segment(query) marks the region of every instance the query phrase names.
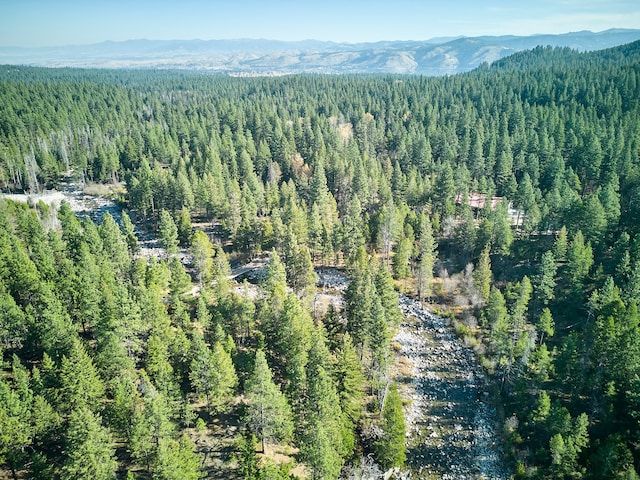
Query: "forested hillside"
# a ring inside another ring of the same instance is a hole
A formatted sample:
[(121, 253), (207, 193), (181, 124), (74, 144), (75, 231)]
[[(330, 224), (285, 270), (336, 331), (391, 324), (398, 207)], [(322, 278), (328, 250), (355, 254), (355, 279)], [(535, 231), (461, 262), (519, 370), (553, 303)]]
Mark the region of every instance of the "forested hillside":
[[(7, 192), (36, 192), (56, 187), (64, 175), (89, 183), (120, 184), (127, 213), (119, 224), (107, 214), (98, 225), (76, 217), (65, 203), (59, 210), (0, 201), (0, 458), (9, 478), (246, 478), (338, 478), (341, 470), (358, 478), (351, 467), (371, 453), (383, 470), (405, 461), (401, 400), (389, 373), (394, 347), (390, 340), (401, 319), (395, 287), (449, 315), (487, 370), (502, 418), (504, 442), (517, 478), (636, 478), (640, 464), (640, 324), (640, 42), (600, 52), (579, 53), (566, 49), (537, 48), (463, 75), (439, 78), (411, 76), (298, 76), (244, 79), (165, 71), (112, 71), (0, 67), (0, 188)], [(342, 308), (316, 309), (314, 267), (345, 267), (349, 281)], [(255, 294), (230, 288), (229, 263), (264, 254), (270, 258)], [(156, 230), (167, 252), (160, 259), (140, 256), (136, 228)], [(255, 456), (267, 448), (269, 461)]]

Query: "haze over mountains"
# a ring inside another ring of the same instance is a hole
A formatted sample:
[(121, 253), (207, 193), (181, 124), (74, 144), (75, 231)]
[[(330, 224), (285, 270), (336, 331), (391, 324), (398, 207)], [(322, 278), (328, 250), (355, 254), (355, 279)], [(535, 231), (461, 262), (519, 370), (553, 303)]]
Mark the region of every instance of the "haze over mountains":
[(640, 30), (612, 29), (597, 33), (586, 31), (555, 35), (462, 37), (454, 38), (436, 38), (424, 41), (384, 41), (373, 43), (337, 43), (311, 40), (295, 42), (247, 39), (227, 40), (135, 40), (71, 46), (27, 48), (13, 47), (0, 47), (0, 64), (33, 65), (55, 67), (140, 68), (189, 69), (236, 75), (270, 75), (304, 73), (386, 73), (436, 75), (455, 74), (473, 69), (485, 62), (490, 63), (519, 51), (530, 49), (540, 45), (566, 47), (581, 51), (598, 50), (640, 40)]

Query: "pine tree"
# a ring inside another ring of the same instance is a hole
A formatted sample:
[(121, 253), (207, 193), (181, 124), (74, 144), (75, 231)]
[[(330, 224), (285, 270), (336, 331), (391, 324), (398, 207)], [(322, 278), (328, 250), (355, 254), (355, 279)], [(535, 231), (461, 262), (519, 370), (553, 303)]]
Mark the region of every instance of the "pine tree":
[(285, 268), (276, 252), (272, 251), (266, 270), (266, 274), (264, 284), (264, 288), (268, 296), (270, 303), (274, 308), (274, 312), (278, 312), (279, 308), (286, 296), (286, 291), (287, 281)]
[(360, 361), (349, 334), (345, 332), (341, 343), (336, 353), (336, 361), (335, 372), (337, 384), (337, 391), (340, 397), (340, 403), (344, 414), (352, 423), (355, 427), (362, 416), (364, 405), (364, 393), (365, 379)]
[(262, 441), (262, 450), (264, 451), (265, 443), (271, 441), (278, 441), (287, 442), (291, 440), (293, 433), (292, 413), (285, 396), (273, 381), (272, 374), (267, 363), (263, 350), (258, 350), (256, 354), (253, 372), (245, 384), (245, 397), (247, 401), (247, 423)]
[(567, 269), (572, 288), (579, 292), (587, 275), (593, 263), (593, 252), (590, 244), (585, 242), (581, 231), (577, 231), (567, 251)]
[(491, 278), (492, 274), (491, 270), (490, 253), (490, 245), (487, 245), (482, 252), (477, 263), (474, 273), (474, 282), (480, 296), (485, 303), (489, 298), (491, 290)]
[(463, 209), (461, 223), (456, 230), (456, 239), (460, 253), (461, 251), (462, 263), (466, 264), (471, 257), (475, 248), (477, 235), (477, 229), (474, 217), (470, 207), (465, 202)]
[(177, 233), (180, 245), (184, 247), (190, 246), (193, 233), (193, 230), (189, 210), (183, 207), (180, 212), (178, 217), (177, 228)]
[(554, 298), (555, 281), (555, 277), (557, 269), (555, 257), (552, 251), (547, 251), (542, 256), (539, 274), (536, 279), (536, 285), (535, 289), (536, 293), (536, 301), (545, 306)]
[(134, 255), (138, 253), (140, 249), (137, 237), (135, 233), (134, 226), (127, 212), (123, 211), (121, 218), (121, 223), (123, 232), (130, 254)]
[(237, 453), (235, 457), (239, 464), (239, 472), (243, 480), (259, 480), (260, 470), (256, 453), (256, 447), (257, 441), (255, 435), (249, 431), (245, 431), (236, 443)]
[(201, 288), (205, 286), (210, 279), (212, 274), (213, 260), (212, 261), (214, 251), (210, 241), (206, 233), (200, 230), (199, 230), (194, 233), (192, 240), (191, 252), (194, 263), (196, 267), (198, 280)]
[(397, 385), (393, 382), (389, 387), (382, 411), (381, 427), (383, 432), (381, 437), (377, 441), (374, 446), (376, 457), (379, 463), (386, 469), (403, 465), (406, 460), (406, 450), (405, 446), (406, 426), (402, 406), (402, 400), (397, 389)]
[(534, 346), (534, 338), (535, 336), (533, 327), (528, 321), (528, 307), (533, 289), (529, 278), (525, 275), (522, 280), (514, 285), (513, 291), (509, 290), (510, 298), (514, 298), (510, 309), (511, 323), (511, 329), (512, 345), (509, 359), (506, 370), (508, 374), (511, 363), (512, 365), (517, 359), (526, 365), (530, 354)]
[(104, 399), (105, 387), (103, 382), (95, 368), (92, 360), (87, 353), (80, 340), (75, 340), (68, 355), (63, 356), (61, 363), (59, 376), (60, 380), (60, 404), (64, 409), (68, 411), (85, 407), (93, 411), (97, 411), (101, 403)]
[(369, 331), (367, 333), (370, 342), (371, 356), (371, 364), (370, 369), (373, 386), (378, 390), (383, 383), (386, 375), (390, 355), (389, 346), (391, 335), (387, 323), (385, 312), (379, 297), (375, 296), (372, 302), (371, 307)]
[(418, 299), (421, 301), (430, 297), (432, 292), (433, 274), (434, 265), (437, 257), (437, 245), (433, 236), (432, 227), (431, 222), (423, 212), (420, 217), (420, 242), (418, 250), (419, 260), (416, 274), (416, 278)]
[(558, 234), (554, 243), (553, 250), (554, 256), (557, 261), (564, 261), (566, 258), (568, 243), (567, 229), (563, 226), (558, 233)]
[(144, 462), (147, 471), (151, 472), (151, 467), (161, 439), (170, 438), (175, 430), (175, 425), (171, 420), (172, 411), (171, 406), (165, 395), (158, 391), (148, 377), (143, 373), (139, 381), (138, 389), (141, 393), (142, 398), (136, 405), (131, 420), (128, 441), (129, 451), (134, 459), (139, 462)]
[(544, 339), (545, 335), (549, 337), (553, 336), (555, 332), (555, 326), (553, 318), (551, 313), (549, 309), (545, 307), (542, 311), (539, 318), (538, 323), (538, 330), (540, 333), (540, 338), (539, 342), (542, 346)]
[(351, 453), (353, 446), (353, 434), (349, 427), (350, 422), (345, 422), (336, 390), (332, 380), (324, 368), (317, 364), (310, 364), (309, 373), (309, 396), (305, 408), (307, 421), (303, 427), (301, 445), (301, 453), (310, 470), (312, 479), (337, 479), (344, 462), (344, 458)]
[(496, 210), (495, 213), (495, 219), (493, 227), (493, 240), (492, 244), (495, 252), (504, 255), (508, 255), (510, 252), (510, 248), (513, 241), (513, 235), (508, 215), (508, 208), (506, 202), (502, 202)]
[(225, 297), (229, 292), (230, 285), (231, 269), (226, 254), (223, 249), (222, 246), (216, 245), (214, 249), (215, 254), (213, 258), (211, 272), (214, 285), (213, 286), (213, 290), (214, 298), (219, 301)]
[(398, 243), (392, 261), (393, 269), (396, 279), (403, 280), (409, 277), (410, 273), (410, 266), (409, 262), (412, 249), (411, 241), (407, 237), (403, 237)]
[(308, 466), (312, 480), (336, 480), (338, 477), (342, 468), (343, 462), (335, 447), (335, 439), (331, 435), (326, 426), (318, 420), (314, 418), (310, 423), (308, 427), (308, 435), (305, 443), (302, 448), (302, 452), (305, 462)]
[(32, 420), (30, 410), (30, 403), (31, 392), (27, 391), (25, 395), (12, 388), (4, 379), (0, 379), (0, 462), (8, 465), (12, 472), (14, 478), (18, 478), (16, 472), (27, 460), (25, 450), (32, 445), (34, 433), (31, 423), (37, 428), (38, 424)]
[(510, 328), (509, 315), (506, 307), (506, 303), (503, 295), (500, 290), (492, 286), (488, 300), (484, 310), (484, 314), (490, 330), (490, 337), (493, 348), (499, 358), (508, 353), (510, 342)]
[(349, 283), (344, 296), (346, 306), (347, 326), (347, 330), (350, 334), (356, 347), (362, 356), (362, 354), (367, 344), (370, 320), (371, 304), (375, 290), (371, 276), (370, 266), (367, 257), (366, 251), (361, 247), (355, 256), (348, 275)]
[(130, 262), (129, 253), (127, 242), (120, 229), (111, 214), (108, 211), (104, 216), (98, 230), (103, 245), (106, 258), (113, 264), (117, 271), (125, 273)]
[(163, 209), (160, 213), (158, 228), (161, 241), (169, 256), (170, 255), (176, 253), (179, 242), (178, 237), (178, 229), (171, 214), (167, 211)]
[(61, 479), (66, 480), (74, 480), (80, 478), (102, 480), (109, 480), (117, 478), (115, 474), (117, 466), (112, 438), (107, 429), (102, 426), (100, 417), (94, 414), (89, 409), (81, 407), (73, 410), (69, 418), (69, 425), (66, 437), (66, 458), (61, 473)]
[(191, 279), (182, 263), (178, 257), (172, 257), (168, 263), (170, 274), (169, 288), (170, 292), (170, 298), (172, 299), (172, 303), (175, 303), (178, 298), (191, 286)]
[(363, 210), (362, 204), (357, 195), (353, 195), (350, 199), (347, 205), (347, 213), (342, 220), (342, 227), (339, 233), (339, 243), (343, 252), (345, 259), (351, 259), (356, 255), (359, 250), (365, 244), (364, 231), (364, 225), (362, 212)]
[(204, 395), (210, 410), (214, 413), (220, 412), (228, 405), (232, 398), (238, 381), (231, 357), (225, 350), (220, 342), (216, 341), (209, 349), (200, 335), (195, 333), (192, 345), (194, 350), (189, 372), (189, 378), (193, 387), (199, 395)]
[(286, 274), (286, 278), (288, 283), (297, 294), (302, 296), (305, 292), (310, 293), (317, 280), (317, 276), (315, 273), (309, 250), (306, 245), (300, 245), (295, 235), (289, 228), (286, 235), (284, 259)]
[(395, 284), (387, 267), (380, 263), (375, 268), (374, 284), (375, 293), (380, 300), (383, 308), (387, 324), (392, 328), (398, 327), (403, 317), (399, 307), (399, 298), (395, 288)]
[(159, 441), (156, 460), (153, 471), (153, 476), (154, 480), (197, 480), (205, 476), (201, 469), (202, 463), (202, 459), (199, 454), (194, 452), (195, 446), (191, 440), (184, 433), (178, 441), (171, 438), (163, 438)]
[(443, 220), (451, 216), (455, 213), (455, 183), (453, 174), (453, 170), (449, 162), (444, 162), (438, 175), (433, 194), (434, 198), (434, 203), (438, 208), (438, 212)]

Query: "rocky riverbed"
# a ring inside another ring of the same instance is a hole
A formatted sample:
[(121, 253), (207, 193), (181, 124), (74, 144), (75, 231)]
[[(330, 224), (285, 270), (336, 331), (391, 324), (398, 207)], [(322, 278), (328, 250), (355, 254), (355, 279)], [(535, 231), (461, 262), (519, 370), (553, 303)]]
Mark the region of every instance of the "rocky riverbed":
[[(396, 375), (407, 403), (405, 411), (407, 426), (408, 463), (414, 478), (451, 480), (470, 479), (497, 480), (509, 479), (509, 473), (502, 459), (498, 438), (495, 428), (495, 411), (486, 403), (485, 386), (486, 380), (473, 352), (458, 339), (448, 321), (432, 313), (418, 302), (400, 294), (400, 306), (405, 318), (393, 340), (399, 348), (399, 366)], [(346, 289), (347, 282), (343, 272), (329, 269), (318, 272), (320, 285), (326, 290), (334, 290), (338, 295)]]
[[(57, 210), (62, 202), (66, 201), (70, 207), (80, 218), (88, 215), (97, 225), (101, 222), (104, 215), (108, 212), (119, 224), (122, 216), (123, 206), (114, 200), (111, 186), (88, 186), (73, 180), (71, 174), (61, 179), (57, 189), (33, 193), (10, 194), (6, 193), (0, 193), (0, 197), (22, 203), (33, 205), (41, 202)], [(166, 256), (166, 252), (157, 236), (154, 232), (136, 226), (135, 230), (139, 241), (140, 250), (138, 255), (147, 258), (161, 258)], [(181, 259), (186, 265), (191, 261), (187, 250), (183, 248), (179, 253)]]
[(486, 403), (485, 384), (486, 380), (471, 349), (465, 347), (455, 334), (446, 320), (433, 314), (418, 302), (401, 295), (400, 306), (405, 315), (405, 320), (393, 340), (402, 346), (399, 353), (411, 366), (410, 380), (405, 391), (411, 400), (407, 407), (408, 443), (408, 461), (418, 478), (506, 480), (510, 477), (502, 459), (495, 427), (495, 411)]

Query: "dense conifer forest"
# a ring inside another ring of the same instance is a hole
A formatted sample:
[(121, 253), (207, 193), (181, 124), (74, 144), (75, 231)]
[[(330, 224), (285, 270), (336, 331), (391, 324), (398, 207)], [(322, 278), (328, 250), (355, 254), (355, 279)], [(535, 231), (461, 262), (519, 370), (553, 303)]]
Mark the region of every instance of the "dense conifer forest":
[[(640, 43), (589, 53), (540, 47), (460, 75), (436, 78), (412, 76), (289, 76), (277, 78), (236, 78), (184, 72), (52, 69), (0, 66), (0, 187), (3, 191), (35, 193), (57, 187), (67, 176), (86, 184), (110, 184), (124, 210), (121, 220), (107, 214), (98, 222), (76, 215), (65, 202), (58, 208), (0, 200), (0, 462), (7, 478), (289, 479), (298, 476), (314, 479), (358, 478), (355, 465), (375, 459), (371, 472), (404, 465), (405, 430), (401, 398), (389, 372), (395, 358), (392, 338), (401, 321), (397, 289), (448, 316), (486, 370), (499, 415), (501, 440), (515, 478), (575, 479), (638, 478), (640, 456)], [(342, 307), (315, 308), (316, 268), (340, 267), (349, 279)], [(263, 276), (238, 290), (230, 279), (231, 265), (266, 258)], [(139, 231), (154, 231), (166, 249), (160, 258), (140, 255)]]

